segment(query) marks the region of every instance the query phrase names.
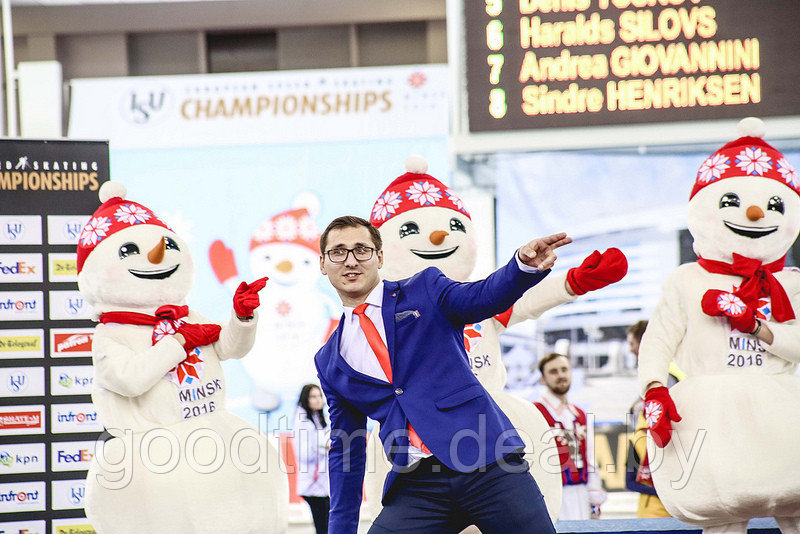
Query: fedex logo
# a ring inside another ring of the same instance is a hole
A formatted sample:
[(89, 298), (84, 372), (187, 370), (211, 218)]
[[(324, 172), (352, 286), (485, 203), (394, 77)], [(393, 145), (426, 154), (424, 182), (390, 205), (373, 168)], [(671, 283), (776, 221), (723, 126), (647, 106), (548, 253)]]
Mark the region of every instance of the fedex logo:
[(78, 441), (74, 442), (56, 442), (51, 444), (51, 470), (55, 472), (60, 471), (76, 471), (88, 469), (94, 456), (94, 451), (97, 444), (93, 441)]
[(45, 534), (46, 530), (45, 521), (20, 521), (0, 523), (0, 534)]
[(29, 282), (41, 282), (43, 279), (43, 258), (41, 254), (0, 254), (0, 282), (14, 283)]

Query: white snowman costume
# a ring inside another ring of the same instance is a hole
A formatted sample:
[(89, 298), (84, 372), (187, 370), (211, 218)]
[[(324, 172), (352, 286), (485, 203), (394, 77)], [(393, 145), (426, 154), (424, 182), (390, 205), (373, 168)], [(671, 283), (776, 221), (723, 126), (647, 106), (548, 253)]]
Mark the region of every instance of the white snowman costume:
[[(253, 380), (252, 403), (258, 410), (269, 411), (277, 408), (282, 398), (295, 398), (303, 385), (317, 380), (313, 357), (338, 323), (340, 311), (334, 301), (319, 289), (319, 233), (308, 207), (297, 207), (279, 213), (262, 222), (253, 234), (250, 243), (250, 272), (254, 278), (269, 277), (271, 290), (261, 296), (260, 319), (257, 339), (252, 351), (242, 361), (246, 371)], [(219, 240), (211, 245), (209, 252), (212, 267), (220, 282), (233, 291), (238, 283), (238, 272), (233, 252)]]
[[(186, 243), (144, 206), (124, 199), (125, 191), (121, 184), (109, 182), (100, 189), (101, 205), (84, 228), (78, 246), (79, 288), (103, 324), (97, 325), (93, 339), (94, 387), (92, 397), (102, 422), (112, 438), (99, 445), (87, 476), (86, 515), (99, 534), (149, 532), (215, 533), (219, 532), (280, 533), (287, 529), (288, 484), (278, 453), (254, 427), (225, 409), (226, 386), (219, 360), (244, 357), (254, 342), (257, 317), (244, 321), (233, 315), (225, 325), (214, 325), (185, 306), (185, 298), (193, 282), (194, 266)], [(195, 329), (185, 335), (187, 343), (200, 326), (206, 342), (187, 351), (172, 334), (184, 326)]]
[[(800, 358), (800, 326), (794, 316), (800, 312), (800, 272), (793, 268), (782, 269), (784, 257), (800, 231), (800, 179), (781, 153), (763, 141), (763, 122), (752, 118), (740, 122), (740, 138), (722, 147), (702, 164), (689, 203), (688, 225), (700, 261), (679, 266), (665, 281), (662, 295), (642, 340), (639, 358), (639, 381), (644, 393), (652, 382), (666, 384), (669, 363), (673, 358), (688, 377), (668, 390), (682, 420), (672, 423), (672, 440), (662, 449), (656, 448), (650, 432), (648, 454), (657, 494), (670, 514), (687, 523), (704, 527), (706, 532), (745, 532), (748, 518), (775, 516), (784, 533), (800, 531), (800, 480), (796, 470), (800, 460), (800, 376), (794, 375)], [(730, 322), (754, 317), (773, 335), (772, 343), (732, 326)], [(758, 286), (757, 279), (763, 279), (762, 291), (755, 300), (742, 296), (747, 284)], [(741, 266), (748, 264), (752, 278), (726, 270), (725, 263), (742, 272)], [(660, 420), (657, 412), (652, 414), (654, 424)]]
[[(370, 222), (379, 228), (383, 240), (384, 264), (381, 274), (385, 279), (396, 280), (407, 278), (430, 266), (436, 267), (453, 280), (466, 281), (475, 266), (477, 249), (473, 224), (461, 200), (454, 192), (426, 173), (428, 164), (419, 156), (411, 156), (406, 161), (406, 173), (390, 185), (374, 205)], [(531, 466), (530, 470), (544, 497), (551, 519), (556, 521), (561, 506), (562, 494), (561, 470), (556, 447), (547, 421), (532, 403), (518, 396), (504, 392), (507, 377), (498, 336), (508, 327), (524, 320), (535, 319), (552, 307), (574, 300), (578, 297), (566, 291), (566, 274), (550, 275), (523, 295), (507, 312), (464, 328), (464, 339), (472, 371), (514, 425), (525, 444), (525, 458)], [(391, 467), (385, 457), (376, 428), (371, 435), (367, 447), (367, 469), (365, 488), (369, 508), (375, 517), (380, 511), (384, 479)]]

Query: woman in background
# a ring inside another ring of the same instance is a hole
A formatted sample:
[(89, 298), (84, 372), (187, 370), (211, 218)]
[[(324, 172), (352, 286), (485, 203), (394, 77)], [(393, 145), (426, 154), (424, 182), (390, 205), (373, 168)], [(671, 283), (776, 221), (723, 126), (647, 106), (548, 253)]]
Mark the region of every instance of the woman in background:
[(298, 464), (297, 485), (297, 493), (304, 498), (310, 507), (317, 534), (328, 534), (328, 517), (330, 506), (330, 494), (327, 464), (330, 429), (323, 411), (325, 403), (321, 388), (314, 384), (307, 384), (301, 389), (295, 420), (293, 442)]

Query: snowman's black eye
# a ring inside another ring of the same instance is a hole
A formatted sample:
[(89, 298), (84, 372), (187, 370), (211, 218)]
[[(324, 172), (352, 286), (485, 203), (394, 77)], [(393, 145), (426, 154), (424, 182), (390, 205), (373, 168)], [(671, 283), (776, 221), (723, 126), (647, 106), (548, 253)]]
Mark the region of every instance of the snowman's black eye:
[(419, 228), (417, 224), (413, 222), (407, 222), (400, 227), (399, 232), (400, 237), (403, 238), (409, 235), (414, 234), (419, 234)]
[(719, 208), (732, 207), (740, 207), (740, 200), (738, 196), (734, 193), (725, 193), (721, 198), (719, 204)]
[(773, 196), (768, 200), (767, 210), (777, 211), (782, 214), (784, 213), (784, 204), (781, 198), (777, 196)]
[(164, 236), (165, 242), (165, 248), (168, 250), (174, 250), (178, 251), (180, 250), (177, 244), (174, 240), (169, 237)]
[(119, 258), (123, 259), (131, 255), (138, 254), (140, 253), (139, 247), (133, 243), (127, 243), (122, 245), (119, 249)]
[(466, 230), (464, 225), (462, 221), (457, 218), (451, 218), (450, 223), (450, 230), (453, 231), (458, 231), (466, 233)]

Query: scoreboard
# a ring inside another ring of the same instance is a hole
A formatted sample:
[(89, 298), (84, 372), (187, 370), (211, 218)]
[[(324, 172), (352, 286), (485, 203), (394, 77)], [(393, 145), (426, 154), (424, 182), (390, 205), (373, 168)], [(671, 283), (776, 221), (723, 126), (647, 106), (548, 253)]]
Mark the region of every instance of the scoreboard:
[(800, 63), (795, 56), (800, 44), (800, 2), (793, 0), (466, 0), (463, 7), (466, 32), (467, 103), (470, 132), (481, 132), (691, 120), (800, 115)]

